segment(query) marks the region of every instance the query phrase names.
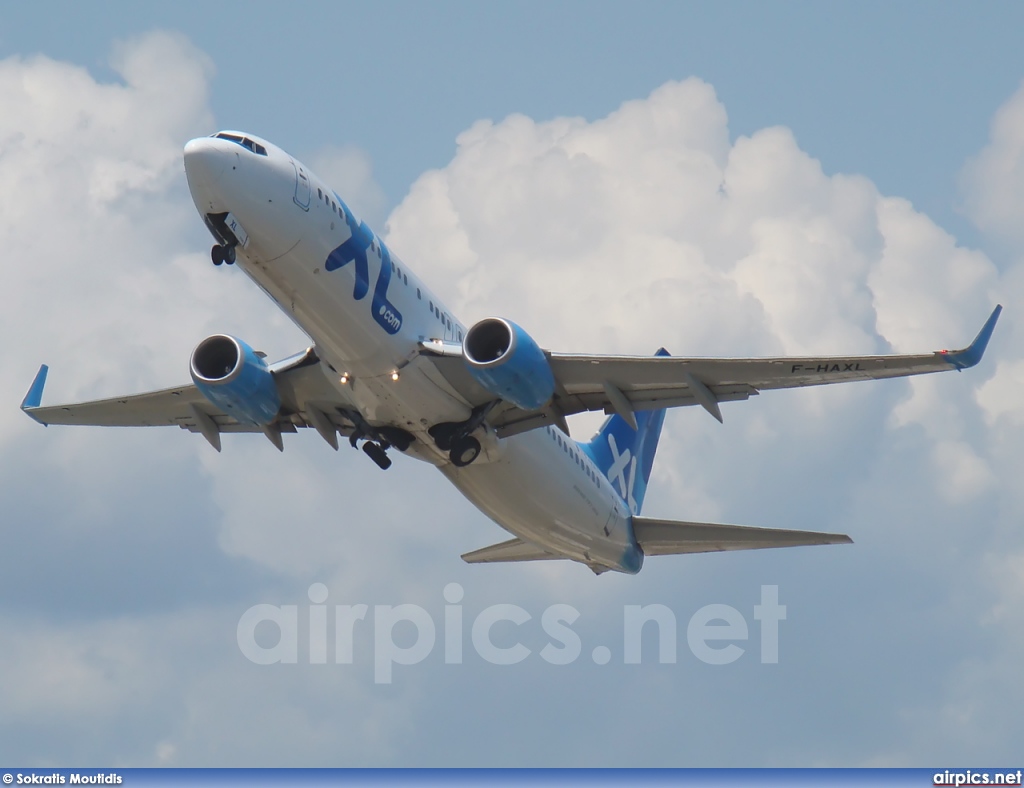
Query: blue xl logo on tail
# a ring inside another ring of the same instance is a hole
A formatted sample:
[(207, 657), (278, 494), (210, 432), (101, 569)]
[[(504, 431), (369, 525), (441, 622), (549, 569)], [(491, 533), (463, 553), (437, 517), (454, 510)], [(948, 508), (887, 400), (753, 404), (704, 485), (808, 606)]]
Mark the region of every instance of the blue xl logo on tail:
[[(635, 414), (636, 430), (623, 417), (616, 414), (609, 417), (592, 441), (581, 446), (610, 481), (633, 515), (638, 515), (642, 507), (648, 482), (651, 474), (665, 415), (665, 409), (640, 411)], [(669, 356), (668, 352), (663, 347), (655, 354), (660, 357)]]

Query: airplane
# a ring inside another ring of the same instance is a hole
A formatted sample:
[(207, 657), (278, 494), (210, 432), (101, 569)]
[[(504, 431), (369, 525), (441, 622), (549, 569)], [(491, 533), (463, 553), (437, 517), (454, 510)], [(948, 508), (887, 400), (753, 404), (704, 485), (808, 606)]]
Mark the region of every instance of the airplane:
[[(223, 433), (262, 433), (283, 452), (283, 434), (311, 427), (336, 451), (342, 436), (384, 470), (392, 464), (391, 449), (435, 466), (469, 501), (514, 538), (461, 556), (468, 564), (570, 559), (596, 572), (638, 573), (646, 556), (847, 543), (848, 535), (659, 519), (640, 515), (667, 408), (697, 405), (722, 422), (721, 403), (746, 400), (762, 391), (967, 369), (980, 363), (1002, 308), (997, 305), (973, 342), (964, 349), (913, 355), (759, 358), (690, 358), (670, 356), (664, 349), (649, 357), (565, 354), (542, 349), (523, 328), (505, 317), (488, 317), (468, 327), (305, 165), (265, 139), (241, 131), (224, 131), (186, 143), (183, 164), (193, 202), (215, 241), (211, 263), (239, 266), (312, 340), (309, 348), (274, 363), (239, 338), (219, 333), (201, 340), (190, 357), (191, 384), (103, 400), (43, 407), (41, 403), (48, 367), (42, 365), (20, 407), (42, 425), (176, 426), (201, 435), (219, 452)], [(591, 441), (570, 439), (566, 417), (585, 411), (603, 411), (608, 418)]]

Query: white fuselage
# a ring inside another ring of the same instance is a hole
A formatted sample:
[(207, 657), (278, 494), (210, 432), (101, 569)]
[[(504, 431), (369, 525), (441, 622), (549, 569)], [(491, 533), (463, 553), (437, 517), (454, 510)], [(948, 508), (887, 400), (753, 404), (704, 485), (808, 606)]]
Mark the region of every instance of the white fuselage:
[[(467, 467), (455, 467), (427, 432), (437, 423), (464, 421), (472, 408), (421, 352), (420, 342), (434, 338), (460, 344), (467, 330), (420, 280), (374, 235), (366, 255), (367, 271), (352, 262), (327, 264), (330, 255), (353, 239), (352, 216), (339, 197), (304, 166), (276, 146), (247, 134), (267, 151), (265, 156), (228, 139), (211, 137), (193, 140), (185, 147), (185, 164), (191, 193), (201, 216), (227, 214), (241, 229), (236, 262), (312, 339), (324, 373), (342, 397), (371, 424), (399, 427), (416, 437), (407, 454), (435, 465), (477, 507), (509, 532), (549, 551), (585, 563), (598, 570), (637, 571), (623, 557), (635, 554), (629, 510), (616, 490), (572, 441), (549, 427), (502, 439), (482, 433), (483, 454)], [(390, 255), (390, 280), (382, 263)]]

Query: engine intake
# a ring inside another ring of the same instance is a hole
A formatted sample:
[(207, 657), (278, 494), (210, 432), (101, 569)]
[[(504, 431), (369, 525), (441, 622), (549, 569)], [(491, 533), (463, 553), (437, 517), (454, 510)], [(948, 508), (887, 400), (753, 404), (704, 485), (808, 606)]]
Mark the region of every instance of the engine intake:
[(199, 390), (213, 405), (242, 423), (260, 426), (270, 424), (276, 419), (281, 405), (276, 383), (264, 359), (244, 342), (231, 336), (220, 334), (205, 338), (192, 352), (190, 370), (193, 381)]
[(463, 342), (463, 356), (470, 372), (479, 384), (491, 393), (525, 410), (535, 410), (547, 404), (553, 395), (555, 387), (554, 377), (546, 356), (530, 335), (513, 322), (500, 318), (485, 318), (470, 328)]

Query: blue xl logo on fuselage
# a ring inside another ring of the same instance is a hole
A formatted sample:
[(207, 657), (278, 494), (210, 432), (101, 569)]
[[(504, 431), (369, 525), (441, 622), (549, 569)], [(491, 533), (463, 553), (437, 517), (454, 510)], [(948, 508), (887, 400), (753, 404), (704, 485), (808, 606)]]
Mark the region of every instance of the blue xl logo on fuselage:
[(371, 303), (371, 313), (375, 321), (389, 334), (395, 334), (400, 330), (403, 320), (401, 313), (387, 298), (387, 290), (391, 280), (393, 266), (389, 250), (373, 233), (364, 221), (357, 224), (354, 216), (338, 197), (339, 205), (351, 234), (349, 238), (329, 254), (324, 269), (329, 272), (339, 269), (350, 263), (355, 263), (355, 279), (353, 298), (358, 301), (363, 299), (369, 291), (369, 273), (368, 250), (375, 251), (380, 259), (380, 268)]

